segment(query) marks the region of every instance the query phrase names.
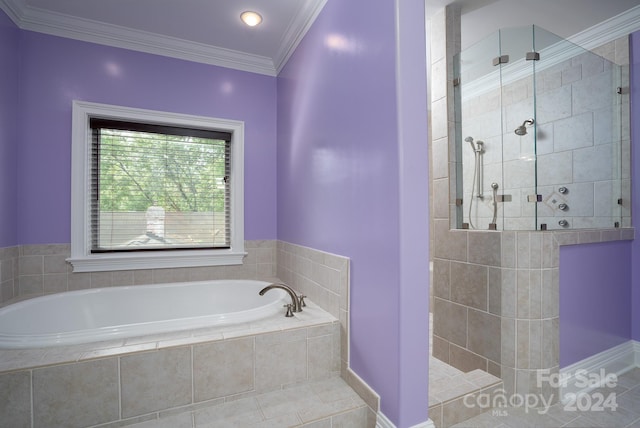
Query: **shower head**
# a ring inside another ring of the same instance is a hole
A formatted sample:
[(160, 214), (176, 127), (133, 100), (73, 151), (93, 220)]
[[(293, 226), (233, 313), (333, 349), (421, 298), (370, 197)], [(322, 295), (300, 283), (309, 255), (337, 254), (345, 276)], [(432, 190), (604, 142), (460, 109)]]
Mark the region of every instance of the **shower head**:
[(527, 131), (526, 126), (528, 125), (530, 126), (534, 124), (534, 119), (526, 119), (522, 124), (515, 129), (515, 134), (519, 136), (523, 136), (527, 134)]
[(471, 143), (470, 144), (471, 146), (475, 153), (476, 149), (476, 146), (475, 146), (473, 137), (469, 136), (465, 138), (465, 142)]

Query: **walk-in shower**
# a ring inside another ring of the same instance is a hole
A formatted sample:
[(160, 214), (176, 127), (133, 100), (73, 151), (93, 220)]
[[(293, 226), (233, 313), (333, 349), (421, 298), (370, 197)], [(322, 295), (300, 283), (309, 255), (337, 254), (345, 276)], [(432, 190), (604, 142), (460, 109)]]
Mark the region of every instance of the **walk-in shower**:
[(628, 152), (629, 142), (628, 108), (628, 70), (536, 26), (503, 29), (461, 52), (454, 58), (454, 84), (456, 135), (456, 177), (451, 183), (456, 196), (452, 227), (485, 230), (536, 230), (578, 228), (604, 228), (629, 226), (629, 180), (620, 158)]

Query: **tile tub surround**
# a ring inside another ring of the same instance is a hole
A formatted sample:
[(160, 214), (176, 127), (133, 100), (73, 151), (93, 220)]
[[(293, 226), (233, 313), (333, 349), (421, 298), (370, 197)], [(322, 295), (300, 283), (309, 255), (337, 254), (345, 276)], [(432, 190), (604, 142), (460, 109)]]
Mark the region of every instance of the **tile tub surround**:
[(349, 318), (349, 262), (349, 258), (282, 241), (277, 241), (277, 276), (296, 290), (307, 296), (321, 307), (339, 320), (341, 333), (340, 360), (340, 370), (341, 376), (351, 388), (353, 388), (374, 412), (379, 412), (380, 398), (349, 366), (349, 345), (350, 341)]
[[(0, 304), (9, 304), (22, 299), (42, 295), (82, 289), (106, 287), (224, 279), (237, 279), (280, 280), (306, 296), (339, 320), (345, 334), (345, 345), (348, 331), (349, 279), (349, 259), (344, 257), (281, 241), (269, 240), (245, 241), (246, 255), (242, 265), (184, 268), (133, 270), (108, 272), (74, 273), (66, 260), (70, 255), (70, 244), (58, 244), (28, 245), (0, 249), (0, 278), (2, 283)], [(348, 362), (348, 346), (345, 346), (342, 361)]]
[(344, 257), (281, 241), (277, 242), (277, 276), (296, 290), (305, 295), (335, 317), (339, 319), (342, 331), (341, 371), (346, 379), (349, 357), (349, 329), (348, 325), (349, 315), (349, 259)]
[(83, 273), (73, 273), (70, 264), (65, 261), (70, 255), (70, 244), (60, 244), (27, 245), (16, 247), (0, 249), (0, 266), (2, 278), (2, 303), (13, 299), (90, 288), (136, 285), (220, 279), (271, 279), (276, 277), (276, 240), (251, 240), (245, 242), (246, 255), (242, 265), (163, 269), (154, 269)]
[(157, 416), (158, 412), (192, 410), (201, 406), (218, 404), (314, 381), (340, 377), (340, 328), (337, 319), (310, 301), (306, 309), (291, 319), (279, 314), (256, 323), (204, 329), (87, 345), (21, 350), (0, 350), (0, 394), (7, 395), (0, 402), (0, 419), (13, 427), (86, 426), (119, 422), (131, 423)]
[[(338, 372), (350, 387), (363, 399), (375, 415), (379, 408), (379, 396), (348, 367), (348, 315), (349, 259), (309, 248), (278, 241), (246, 241), (245, 246), (248, 253), (243, 266), (177, 269), (143, 270), (119, 272), (74, 274), (64, 260), (70, 255), (68, 244), (34, 245), (0, 249), (0, 266), (3, 270), (3, 281), (9, 281), (11, 294), (4, 304), (38, 295), (85, 288), (124, 285), (138, 285), (179, 281), (215, 279), (247, 279), (280, 280), (275, 273), (282, 275), (282, 280), (307, 296), (309, 300), (335, 317), (333, 321), (339, 330), (339, 346), (331, 345), (338, 362)], [(213, 332), (213, 338), (206, 339), (206, 332), (194, 333), (194, 337), (169, 335), (157, 337), (150, 340), (104, 343), (97, 345), (81, 346), (43, 350), (14, 350), (0, 351), (0, 372), (31, 372), (34, 367), (80, 362), (97, 358), (147, 351), (182, 345), (186, 346), (203, 341), (226, 339), (245, 334), (244, 327), (238, 327), (238, 331), (222, 336)], [(323, 353), (308, 353), (310, 367), (320, 367), (326, 363)], [(265, 326), (261, 325), (257, 332), (263, 334)], [(24, 294), (18, 295), (21, 281)], [(309, 369), (312, 377), (315, 369)]]
[(17, 273), (18, 271), (19, 247), (0, 248), (0, 303), (9, 301), (16, 296), (18, 277)]

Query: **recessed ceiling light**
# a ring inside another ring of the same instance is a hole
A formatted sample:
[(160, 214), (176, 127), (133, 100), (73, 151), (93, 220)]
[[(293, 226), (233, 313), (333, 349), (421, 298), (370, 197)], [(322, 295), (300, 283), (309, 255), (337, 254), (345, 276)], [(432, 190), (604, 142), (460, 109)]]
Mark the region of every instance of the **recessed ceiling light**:
[(247, 25), (253, 27), (261, 23), (262, 21), (262, 17), (259, 13), (252, 11), (244, 11), (240, 16), (241, 20)]

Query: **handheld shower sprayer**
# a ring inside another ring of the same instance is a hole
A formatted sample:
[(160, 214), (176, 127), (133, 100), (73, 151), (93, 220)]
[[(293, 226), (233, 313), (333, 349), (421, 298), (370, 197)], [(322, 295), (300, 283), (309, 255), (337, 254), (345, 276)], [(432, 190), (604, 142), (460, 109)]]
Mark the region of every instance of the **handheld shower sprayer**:
[(469, 142), (474, 154), (474, 168), (473, 181), (471, 189), (471, 200), (469, 204), (469, 224), (471, 228), (475, 229), (472, 219), (472, 209), (474, 196), (479, 199), (483, 199), (482, 187), (483, 183), (482, 159), (484, 152), (484, 143), (479, 140), (474, 143), (473, 137), (469, 136), (465, 138), (465, 142)]
[(515, 129), (515, 134), (519, 136), (523, 136), (527, 134), (527, 131), (526, 126), (530, 126), (534, 124), (535, 123), (534, 119), (530, 118), (531, 119), (526, 119), (522, 124)]
[(475, 153), (483, 153), (484, 151), (483, 147), (484, 143), (484, 142), (479, 140), (475, 143), (473, 137), (469, 136), (465, 138), (465, 142), (468, 142)]
[(466, 137), (464, 141), (470, 143), (471, 146), (474, 152), (476, 151), (476, 148), (473, 137), (469, 136), (467, 137)]

